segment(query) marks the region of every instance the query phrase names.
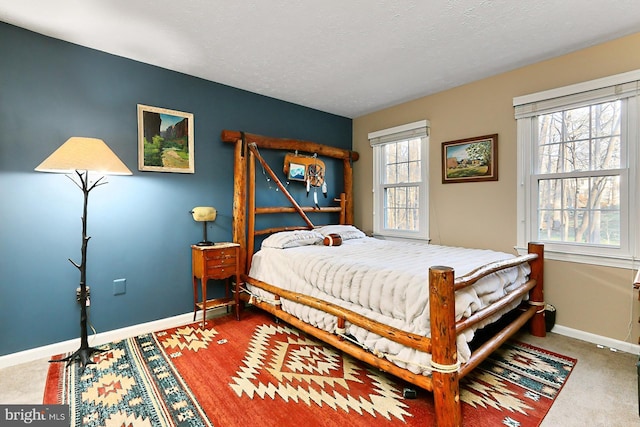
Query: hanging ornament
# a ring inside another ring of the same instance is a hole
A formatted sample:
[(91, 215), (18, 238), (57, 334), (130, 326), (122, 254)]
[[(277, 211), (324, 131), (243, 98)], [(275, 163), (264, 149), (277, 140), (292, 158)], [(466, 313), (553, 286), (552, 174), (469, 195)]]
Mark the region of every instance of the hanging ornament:
[(324, 183), (324, 179), (325, 171), (324, 163), (321, 164), (319, 160), (315, 159), (315, 162), (311, 164), (307, 167), (307, 176), (310, 180), (312, 186), (316, 187), (320, 187)]
[[(304, 181), (305, 183), (307, 198), (313, 186), (314, 192), (313, 196), (316, 207), (319, 208), (318, 197), (316, 188), (320, 187), (324, 197), (327, 198), (327, 185), (325, 181), (325, 163), (317, 158), (317, 153), (312, 156), (300, 155), (297, 151), (294, 153), (287, 153), (285, 156), (283, 170), (288, 180)], [(289, 181), (286, 182), (288, 187)]]
[(316, 154), (312, 156), (304, 155), (300, 155), (297, 151), (294, 153), (286, 153), (284, 160), (283, 172), (288, 180), (303, 181), (311, 180), (310, 186), (318, 187), (322, 185), (324, 178), (325, 165), (323, 161), (318, 159)]
[[(272, 190), (273, 188), (271, 183), (271, 179), (267, 174), (265, 169), (263, 165), (261, 164), (262, 173), (264, 177), (267, 184), (269, 190)], [(258, 155), (260, 155), (260, 154), (256, 145), (256, 151), (258, 151)], [(276, 185), (275, 191), (278, 191), (278, 189)]]

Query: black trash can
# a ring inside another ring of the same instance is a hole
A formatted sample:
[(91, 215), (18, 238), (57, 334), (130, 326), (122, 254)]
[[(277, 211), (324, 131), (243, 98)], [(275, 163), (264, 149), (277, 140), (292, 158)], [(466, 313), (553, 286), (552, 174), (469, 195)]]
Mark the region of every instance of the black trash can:
[(556, 317), (556, 309), (553, 305), (549, 304), (545, 304), (545, 317), (546, 331), (549, 332), (552, 330), (555, 325)]

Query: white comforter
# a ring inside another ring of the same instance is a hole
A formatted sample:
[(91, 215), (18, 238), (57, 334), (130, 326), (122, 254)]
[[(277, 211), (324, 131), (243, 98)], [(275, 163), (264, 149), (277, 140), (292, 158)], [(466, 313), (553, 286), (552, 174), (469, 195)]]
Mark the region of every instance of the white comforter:
[[(286, 289), (316, 297), (339, 305), (378, 321), (412, 333), (430, 336), (428, 272), (430, 266), (439, 265), (453, 267), (457, 278), (487, 263), (511, 258), (515, 255), (494, 251), (382, 240), (368, 237), (343, 241), (343, 245), (331, 247), (315, 245), (284, 249), (264, 248), (254, 255), (250, 271), (251, 277)], [(471, 287), (456, 293), (456, 319), (466, 317), (498, 299), (526, 281), (529, 271), (528, 263), (486, 277)], [(430, 355), (398, 344), (351, 324), (347, 324), (347, 333), (369, 350), (382, 353), (391, 361), (415, 373), (430, 374)], [(303, 305), (283, 300), (282, 309), (311, 324), (334, 333), (337, 324), (335, 317)], [(473, 338), (473, 331), (465, 331), (457, 340), (459, 361), (464, 362), (470, 357), (469, 341)], [(272, 295), (250, 286), (251, 293), (265, 300), (273, 299)], [(484, 323), (495, 321), (498, 315)], [(509, 308), (517, 306), (518, 301)]]

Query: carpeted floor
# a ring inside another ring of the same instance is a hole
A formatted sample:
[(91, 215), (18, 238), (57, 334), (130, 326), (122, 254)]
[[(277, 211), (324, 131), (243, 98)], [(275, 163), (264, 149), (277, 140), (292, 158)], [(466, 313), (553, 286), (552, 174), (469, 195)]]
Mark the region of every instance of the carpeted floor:
[[(298, 425), (339, 426), (395, 425), (400, 422), (408, 426), (429, 425), (433, 416), (432, 395), (419, 390), (417, 399), (404, 399), (401, 392), (406, 385), (335, 351), (282, 324), (275, 324), (263, 313), (246, 314), (241, 323), (227, 317), (210, 320), (203, 331), (197, 324), (167, 330), (114, 343), (82, 374), (75, 366), (65, 371), (63, 364), (52, 364), (44, 400), (48, 403), (62, 401), (69, 403), (77, 425), (119, 425), (132, 422), (136, 425), (205, 425), (240, 426), (255, 425), (294, 426)], [(463, 417), (465, 426), (505, 425), (538, 426), (574, 366), (575, 360), (525, 344), (513, 342), (505, 345), (462, 382)]]

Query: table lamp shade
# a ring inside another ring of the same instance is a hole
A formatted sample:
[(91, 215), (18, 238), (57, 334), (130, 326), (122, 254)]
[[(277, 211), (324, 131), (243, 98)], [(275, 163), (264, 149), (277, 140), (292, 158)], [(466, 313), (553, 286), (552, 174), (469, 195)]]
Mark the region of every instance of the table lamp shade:
[(195, 245), (200, 246), (211, 246), (215, 244), (207, 239), (207, 222), (215, 221), (217, 214), (215, 207), (200, 206), (198, 207), (194, 207), (191, 211), (194, 221), (203, 223), (203, 240)]
[(44, 172), (69, 173), (75, 171), (90, 171), (100, 173), (104, 175), (132, 175), (132, 173), (127, 167), (107, 145), (102, 139), (82, 137), (71, 137), (39, 165), (35, 169), (35, 171)]
[(213, 207), (194, 207), (192, 210), (193, 219), (198, 222), (207, 221), (213, 221), (216, 219), (217, 213), (216, 209)]

